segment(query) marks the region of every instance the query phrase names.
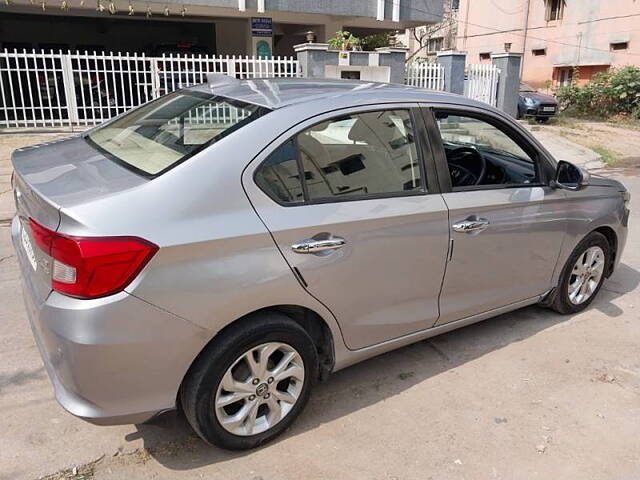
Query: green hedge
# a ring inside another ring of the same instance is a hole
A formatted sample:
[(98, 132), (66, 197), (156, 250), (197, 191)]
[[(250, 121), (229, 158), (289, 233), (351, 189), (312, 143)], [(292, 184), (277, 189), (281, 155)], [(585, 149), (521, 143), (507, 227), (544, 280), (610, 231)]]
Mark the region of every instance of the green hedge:
[(572, 115), (591, 117), (608, 117), (616, 115), (628, 115), (640, 120), (640, 68), (633, 66), (628, 66), (619, 69), (615, 69), (595, 75), (591, 81), (584, 86), (573, 85), (559, 87), (556, 91), (556, 96), (561, 109)]

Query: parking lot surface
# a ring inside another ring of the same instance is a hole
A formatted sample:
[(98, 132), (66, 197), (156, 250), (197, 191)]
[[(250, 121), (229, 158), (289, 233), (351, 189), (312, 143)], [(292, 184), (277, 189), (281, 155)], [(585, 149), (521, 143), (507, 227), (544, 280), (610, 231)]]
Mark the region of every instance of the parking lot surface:
[[(622, 263), (590, 308), (579, 315), (565, 316), (537, 307), (523, 309), (380, 356), (335, 374), (314, 391), (309, 406), (292, 428), (275, 442), (254, 451), (228, 452), (205, 445), (193, 434), (179, 414), (169, 413), (143, 426), (94, 427), (65, 413), (57, 404), (29, 329), (20, 293), (19, 274), (9, 236), (8, 221), (0, 219), (0, 455), (0, 479), (70, 478), (123, 479), (350, 479), (640, 479), (640, 207), (640, 176), (631, 169), (606, 173), (622, 180), (632, 192), (630, 234)], [(6, 191), (9, 176), (8, 153), (21, 144), (34, 143), (46, 137), (0, 138), (0, 191)], [(1, 196), (0, 213), (10, 209), (10, 193)]]

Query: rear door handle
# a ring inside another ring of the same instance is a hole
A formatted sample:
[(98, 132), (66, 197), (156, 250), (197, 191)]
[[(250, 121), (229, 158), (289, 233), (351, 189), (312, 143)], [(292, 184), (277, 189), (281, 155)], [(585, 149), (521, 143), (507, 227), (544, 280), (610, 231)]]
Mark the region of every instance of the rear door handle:
[(470, 218), (454, 224), (452, 227), (454, 231), (464, 233), (469, 233), (480, 232), (484, 230), (488, 227), (490, 223), (487, 219), (481, 218)]
[(324, 239), (307, 239), (292, 245), (292, 249), (295, 253), (304, 254), (312, 254), (342, 248), (346, 243), (345, 239), (341, 237), (334, 236)]

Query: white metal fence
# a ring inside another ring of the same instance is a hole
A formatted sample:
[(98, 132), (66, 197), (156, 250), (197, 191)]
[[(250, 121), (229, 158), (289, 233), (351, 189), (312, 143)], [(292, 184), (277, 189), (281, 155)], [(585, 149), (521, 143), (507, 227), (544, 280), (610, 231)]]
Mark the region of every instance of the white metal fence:
[(0, 128), (23, 127), (61, 127), (94, 125), (161, 95), (186, 86), (206, 82), (206, 73), (224, 73), (238, 78), (297, 77), (300, 73), (299, 62), (293, 57), (277, 57), (269, 59), (241, 56), (178, 56), (148, 57), (136, 54), (104, 53), (13, 51), (0, 51)]
[(497, 92), (500, 73), (500, 69), (491, 64), (473, 64), (466, 67), (465, 78), (465, 89), (464, 93), (467, 97), (496, 106), (497, 102)]
[(444, 68), (442, 65), (435, 63), (409, 63), (406, 67), (406, 77), (405, 84), (427, 89), (438, 90), (444, 90)]

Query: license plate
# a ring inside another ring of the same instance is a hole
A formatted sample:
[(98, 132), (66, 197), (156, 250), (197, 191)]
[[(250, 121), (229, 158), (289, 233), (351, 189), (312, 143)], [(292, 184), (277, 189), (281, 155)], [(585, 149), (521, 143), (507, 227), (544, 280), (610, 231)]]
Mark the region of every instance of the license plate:
[(22, 225), (21, 234), (21, 243), (28, 260), (32, 267), (35, 272), (37, 269), (37, 264), (36, 259), (32, 245), (31, 241), (27, 232)]
[(556, 107), (543, 107), (543, 111), (548, 112), (555, 112)]

